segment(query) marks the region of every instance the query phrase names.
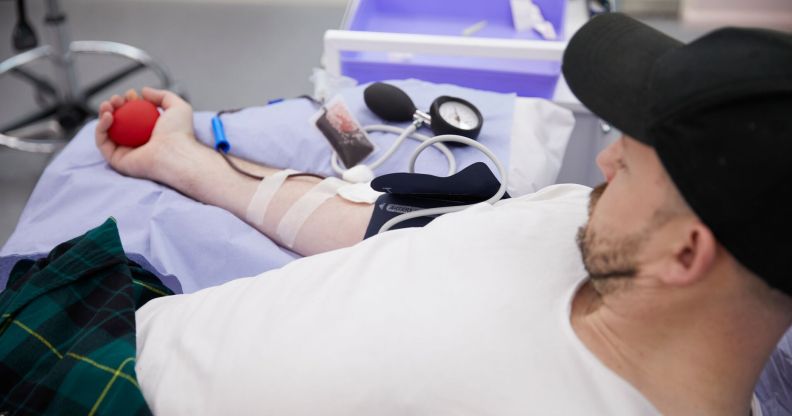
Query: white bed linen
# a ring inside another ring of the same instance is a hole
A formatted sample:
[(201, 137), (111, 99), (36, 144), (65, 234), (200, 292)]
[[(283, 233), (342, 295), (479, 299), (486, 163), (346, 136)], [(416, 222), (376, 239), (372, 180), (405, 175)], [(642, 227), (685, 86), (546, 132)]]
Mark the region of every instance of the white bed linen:
[[(513, 196), (520, 196), (535, 192), (550, 184), (556, 183), (575, 123), (575, 118), (572, 112), (546, 100), (535, 98), (525, 98), (517, 97), (515, 101), (511, 140), (507, 191)], [(592, 155), (592, 160), (596, 155)]]
[(152, 300), (137, 313), (138, 358), (136, 371), (145, 397), (155, 414), (378, 415), (633, 415), (656, 414), (655, 409), (631, 386), (601, 364), (576, 337), (569, 321), (570, 301), (585, 275), (574, 240), (577, 228), (585, 221), (588, 187), (560, 184), (528, 196), (500, 202), (497, 207), (481, 204), (460, 213), (445, 215), (423, 228), (391, 231), (349, 248), (298, 260), (283, 268), (191, 294)]
[[(154, 182), (123, 176), (111, 169), (96, 149), (93, 137), (94, 123), (89, 123), (47, 168), (33, 193), (14, 233), (0, 251), (0, 288), (4, 287), (11, 268), (19, 259), (43, 257), (55, 245), (81, 234), (113, 215), (117, 220), (123, 244), (128, 255), (158, 275), (173, 291), (189, 293), (243, 276), (249, 276), (282, 266), (297, 257), (227, 211), (196, 202), (181, 194)], [(491, 149), (512, 172), (524, 172), (528, 180), (510, 189), (512, 196), (554, 183), (570, 135), (557, 135), (556, 120), (572, 119), (568, 111), (549, 103), (516, 113), (514, 96), (408, 80), (392, 82), (408, 93), (420, 108), (426, 108), (439, 95), (459, 96), (478, 105), (486, 119), (479, 141)], [(319, 131), (307, 121), (317, 108), (301, 98), (263, 107), (256, 107), (222, 116), (234, 155), (275, 167), (286, 167), (326, 175), (332, 174), (329, 164), (331, 149)], [(343, 92), (347, 103), (360, 122), (367, 125), (382, 122), (364, 106), (363, 86)], [(448, 162), (440, 152), (430, 149), (419, 156), (417, 172), (445, 176)], [(408, 159), (419, 143), (409, 140), (378, 170), (378, 174), (406, 171)], [(198, 139), (207, 144), (212, 142), (211, 119), (214, 113), (200, 112), (195, 114), (194, 126)], [(488, 163), (487, 157), (474, 149), (459, 147), (454, 150), (460, 169), (477, 161)], [(371, 134), (380, 155), (397, 137), (392, 134)], [(526, 157), (509, 166), (511, 142), (528, 149)], [(513, 119), (531, 120), (532, 129), (526, 132), (513, 128)], [(554, 115), (547, 120), (542, 119), (540, 111)], [(559, 124), (558, 132), (565, 130), (566, 124)]]

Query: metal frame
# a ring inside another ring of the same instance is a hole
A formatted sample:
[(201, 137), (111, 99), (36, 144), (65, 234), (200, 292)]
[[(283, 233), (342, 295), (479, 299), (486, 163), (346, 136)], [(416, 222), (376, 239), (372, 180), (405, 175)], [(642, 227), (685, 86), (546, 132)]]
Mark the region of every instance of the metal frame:
[[(42, 108), (0, 127), (0, 144), (16, 149), (25, 151), (50, 153), (57, 150), (82, 123), (90, 117), (96, 116), (96, 112), (89, 106), (88, 101), (103, 90), (144, 69), (152, 71), (159, 79), (161, 88), (174, 89), (173, 80), (166, 68), (157, 62), (143, 50), (123, 43), (100, 41), (71, 41), (65, 27), (66, 18), (59, 6), (57, 0), (47, 0), (46, 25), (51, 28), (56, 41), (54, 45), (46, 45), (18, 54), (0, 62), (0, 76), (11, 74), (33, 85), (36, 91), (36, 99)], [(75, 57), (85, 54), (95, 54), (121, 57), (131, 61), (129, 65), (83, 88), (79, 87), (75, 65)], [(15, 131), (47, 119), (54, 119), (60, 127), (60, 132), (66, 136), (58, 140), (43, 141), (32, 138), (12, 137)], [(51, 81), (25, 69), (26, 65), (40, 60), (46, 60), (52, 63), (55, 68), (55, 82)]]
[(566, 46), (565, 42), (463, 37), (459, 36), (445, 36), (338, 30), (327, 30), (324, 39), (324, 67), (332, 75), (341, 76), (341, 51), (381, 51), (440, 55), (449, 56), (463, 56), (535, 60), (560, 61)]

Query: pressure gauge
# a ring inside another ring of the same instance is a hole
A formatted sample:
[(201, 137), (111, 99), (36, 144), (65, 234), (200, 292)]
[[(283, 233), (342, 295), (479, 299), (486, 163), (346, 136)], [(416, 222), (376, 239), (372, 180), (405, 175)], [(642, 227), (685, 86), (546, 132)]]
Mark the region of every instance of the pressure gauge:
[(441, 135), (452, 134), (467, 137), (475, 140), (481, 132), (483, 121), (482, 114), (473, 104), (460, 98), (445, 96), (439, 97), (432, 103), (429, 114), (417, 109), (410, 97), (402, 90), (389, 84), (381, 83), (374, 83), (364, 90), (364, 99), (368, 108), (383, 119), (394, 122), (405, 122), (412, 121), (417, 122), (416, 126), (429, 125), (435, 135)]
[(437, 99), (433, 102), (430, 110), (431, 122), (431, 128), (436, 135), (452, 134), (459, 135), (473, 139), (476, 139), (480, 133), (483, 125), (483, 117), (479, 110), (471, 103), (467, 101), (456, 97), (442, 96)]

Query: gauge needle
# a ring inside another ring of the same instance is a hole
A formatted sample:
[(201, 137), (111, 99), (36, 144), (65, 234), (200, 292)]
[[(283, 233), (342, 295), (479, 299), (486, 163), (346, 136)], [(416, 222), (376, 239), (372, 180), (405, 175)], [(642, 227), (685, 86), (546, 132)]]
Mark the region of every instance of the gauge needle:
[(458, 109), (456, 108), (454, 108), (455, 113), (456, 117), (456, 120), (460, 123), (462, 122), (461, 117), (458, 112)]

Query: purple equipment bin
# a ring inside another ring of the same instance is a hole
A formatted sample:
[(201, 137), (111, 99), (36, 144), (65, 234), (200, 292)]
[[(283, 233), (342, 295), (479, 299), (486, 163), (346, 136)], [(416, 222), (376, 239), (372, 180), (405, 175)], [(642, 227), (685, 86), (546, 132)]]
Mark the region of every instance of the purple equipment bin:
[[(437, 83), (449, 83), (478, 89), (551, 99), (560, 73), (560, 62), (443, 56), (441, 51), (437, 56), (423, 55), (408, 55), (383, 52), (358, 52), (348, 51), (341, 54), (342, 73), (363, 83), (392, 79), (414, 78)], [(359, 0), (347, 18), (347, 30), (453, 36), (459, 36), (469, 27), (486, 20), (486, 25), (472, 36), (480, 38), (543, 40), (535, 31), (517, 32), (514, 26), (509, 0)], [(564, 31), (564, 19), (566, 0), (532, 0), (541, 10), (546, 20), (552, 23), (561, 41)]]

